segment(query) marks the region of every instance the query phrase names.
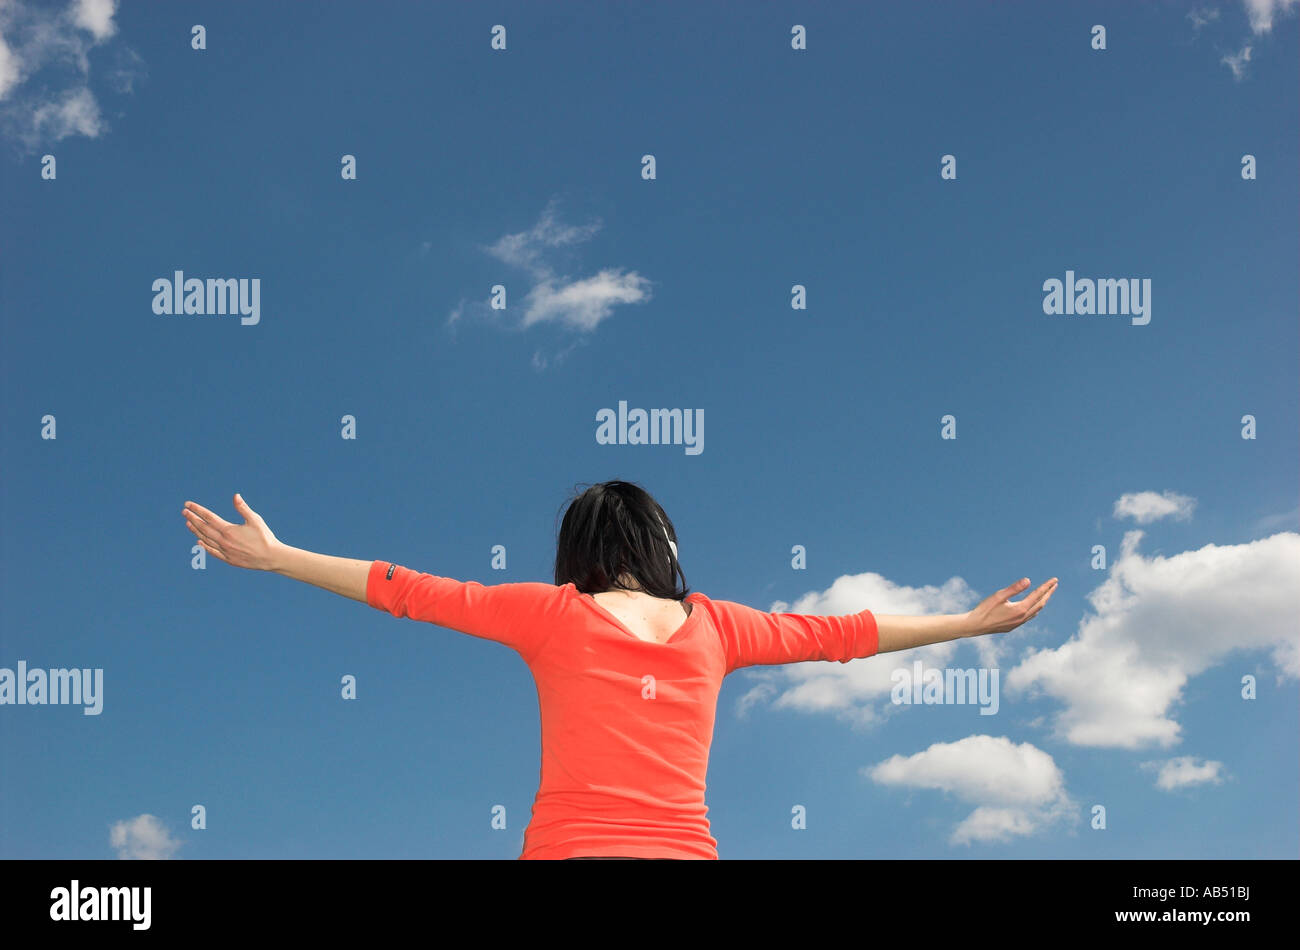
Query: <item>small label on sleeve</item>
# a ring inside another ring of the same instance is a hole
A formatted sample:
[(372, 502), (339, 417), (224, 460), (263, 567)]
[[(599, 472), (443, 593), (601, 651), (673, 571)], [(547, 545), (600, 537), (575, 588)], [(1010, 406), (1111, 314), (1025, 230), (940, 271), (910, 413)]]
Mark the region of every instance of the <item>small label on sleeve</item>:
[(395, 569), (396, 565), (391, 562), (386, 575), (386, 580), (391, 580)]

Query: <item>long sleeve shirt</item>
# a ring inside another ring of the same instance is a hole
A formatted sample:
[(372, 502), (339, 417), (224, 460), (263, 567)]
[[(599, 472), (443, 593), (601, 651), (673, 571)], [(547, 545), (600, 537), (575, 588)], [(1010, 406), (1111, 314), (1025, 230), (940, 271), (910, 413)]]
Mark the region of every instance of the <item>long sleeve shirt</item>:
[(541, 725), (541, 773), (520, 859), (555, 859), (582, 856), (716, 859), (719, 853), (706, 816), (705, 781), (719, 691), (724, 676), (744, 667), (822, 660), (845, 663), (878, 652), (878, 631), (874, 614), (868, 610), (840, 617), (767, 612), (694, 592), (685, 597), (692, 609), (680, 628), (664, 643), (640, 639), (576, 585), (523, 582), (486, 585), (413, 571), (389, 562), (373, 561), (365, 595), (371, 607), (504, 644), (523, 657), (536, 683)]

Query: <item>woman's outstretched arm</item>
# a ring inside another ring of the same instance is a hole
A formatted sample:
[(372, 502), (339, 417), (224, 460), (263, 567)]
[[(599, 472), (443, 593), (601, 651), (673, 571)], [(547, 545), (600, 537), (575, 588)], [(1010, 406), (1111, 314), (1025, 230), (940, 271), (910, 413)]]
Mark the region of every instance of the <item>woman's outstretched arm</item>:
[(198, 538), (205, 551), (234, 566), (274, 572), (361, 602), (366, 602), (367, 579), (373, 561), (327, 556), (288, 546), (278, 540), (262, 518), (237, 493), (234, 498), (235, 509), (246, 521), (241, 525), (231, 524), (197, 503), (186, 501), (183, 511), (188, 527)]
[(183, 511), (187, 524), (205, 551), (234, 566), (274, 572), (328, 590), (396, 616), (425, 622), (507, 645), (530, 663), (563, 622), (565, 587), (537, 582), (518, 582), (489, 585), (413, 571), (388, 561), (350, 559), (313, 553), (282, 544), (258, 514), (236, 493), (233, 505), (246, 523), (233, 525), (197, 503), (186, 502)]
[(1015, 629), (1034, 617), (1045, 605), (1057, 587), (1058, 578), (1051, 578), (1019, 602), (1012, 603), (1009, 598), (1028, 587), (1029, 579), (1024, 578), (1014, 584), (995, 592), (966, 614), (918, 616), (897, 616), (876, 614), (880, 653), (895, 652), (935, 643)]

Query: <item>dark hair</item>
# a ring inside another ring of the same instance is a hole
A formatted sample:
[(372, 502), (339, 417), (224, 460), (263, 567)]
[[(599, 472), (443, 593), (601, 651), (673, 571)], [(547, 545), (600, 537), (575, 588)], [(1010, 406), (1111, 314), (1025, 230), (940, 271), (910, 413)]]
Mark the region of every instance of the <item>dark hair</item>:
[(620, 579), (627, 574), (645, 592), (656, 597), (682, 601), (689, 593), (683, 572), (668, 543), (669, 537), (676, 544), (677, 538), (671, 520), (651, 495), (638, 485), (620, 479), (591, 485), (569, 502), (558, 533), (555, 569), (555, 585), (573, 583), (579, 592), (590, 594), (615, 589), (634, 589)]

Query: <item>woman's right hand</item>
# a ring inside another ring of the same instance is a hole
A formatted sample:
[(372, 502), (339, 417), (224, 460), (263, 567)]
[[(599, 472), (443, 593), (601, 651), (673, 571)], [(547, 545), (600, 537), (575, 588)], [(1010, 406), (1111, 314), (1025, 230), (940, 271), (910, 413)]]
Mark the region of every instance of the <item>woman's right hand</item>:
[(234, 495), (235, 510), (246, 520), (244, 524), (238, 525), (227, 522), (209, 510), (193, 502), (187, 501), (183, 511), (188, 527), (198, 538), (203, 549), (232, 566), (258, 570), (275, 570), (277, 558), (284, 548), (262, 518), (247, 505), (239, 494)]

